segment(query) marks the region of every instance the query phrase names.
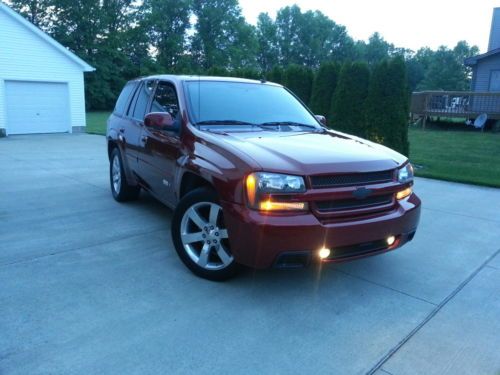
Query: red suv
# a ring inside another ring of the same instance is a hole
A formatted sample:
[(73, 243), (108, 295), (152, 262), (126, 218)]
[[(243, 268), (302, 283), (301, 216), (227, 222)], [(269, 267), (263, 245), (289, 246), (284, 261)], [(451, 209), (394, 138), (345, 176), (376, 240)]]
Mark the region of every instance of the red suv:
[(392, 150), (366, 140), (325, 128), (325, 117), (313, 115), (307, 107), (283, 86), (265, 81), (212, 77), (159, 75), (133, 80), (126, 84), (108, 121), (107, 138), (112, 195), (118, 201), (137, 199), (142, 188), (174, 211), (171, 228), (173, 241), (179, 257), (192, 272), (207, 279), (220, 280), (233, 276), (242, 265), (258, 268), (276, 267), (281, 268), (303, 267), (312, 262), (338, 262), (395, 250), (414, 237), (420, 214), (420, 199), (412, 192), (413, 170), (407, 158)]

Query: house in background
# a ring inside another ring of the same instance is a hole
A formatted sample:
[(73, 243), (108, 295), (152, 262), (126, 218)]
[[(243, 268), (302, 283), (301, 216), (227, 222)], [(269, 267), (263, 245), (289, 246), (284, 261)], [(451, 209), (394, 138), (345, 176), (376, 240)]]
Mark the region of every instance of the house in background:
[(84, 130), (85, 124), (84, 72), (94, 71), (95, 69), (0, 1), (0, 136), (15, 134), (69, 132)]
[(500, 92), (500, 8), (495, 8), (493, 11), (493, 16), (490, 34), (488, 49), (486, 53), (471, 57), (465, 60), (465, 64), (471, 67), (473, 72), (471, 87), (471, 91), (490, 92)]

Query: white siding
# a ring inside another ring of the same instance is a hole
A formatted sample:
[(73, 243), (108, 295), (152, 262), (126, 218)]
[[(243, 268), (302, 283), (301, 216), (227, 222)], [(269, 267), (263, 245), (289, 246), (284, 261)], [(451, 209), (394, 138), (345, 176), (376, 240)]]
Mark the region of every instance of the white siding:
[(85, 113), (83, 69), (74, 61), (29, 29), (0, 9), (0, 128), (6, 128), (6, 114), (5, 81), (30, 81), (63, 82), (68, 84), (70, 113), (70, 123), (67, 130), (71, 132), (71, 127), (85, 126)]

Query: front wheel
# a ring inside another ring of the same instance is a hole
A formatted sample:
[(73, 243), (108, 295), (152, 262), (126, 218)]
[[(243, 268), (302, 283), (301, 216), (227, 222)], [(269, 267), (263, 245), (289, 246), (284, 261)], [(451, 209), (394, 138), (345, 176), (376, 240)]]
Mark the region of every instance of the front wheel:
[(216, 193), (212, 190), (207, 188), (200, 188), (189, 193), (181, 200), (174, 213), (172, 225), (172, 236), (176, 251), (185, 265), (196, 275), (210, 280), (219, 281), (228, 279), (236, 275), (240, 267), (235, 261), (229, 247), (228, 234), (224, 221), (222, 206), (219, 205)]

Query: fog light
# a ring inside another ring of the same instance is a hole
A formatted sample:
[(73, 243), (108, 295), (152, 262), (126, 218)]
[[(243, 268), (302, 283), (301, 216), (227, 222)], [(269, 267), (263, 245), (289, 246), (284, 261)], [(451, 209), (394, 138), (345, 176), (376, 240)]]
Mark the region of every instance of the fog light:
[(396, 240), (395, 236), (389, 236), (386, 241), (388, 242), (386, 243), (390, 246), (392, 246), (394, 244)]
[(320, 249), (318, 254), (321, 259), (324, 259), (329, 257), (331, 253), (330, 249), (326, 248), (321, 248), (323, 249)]

